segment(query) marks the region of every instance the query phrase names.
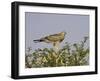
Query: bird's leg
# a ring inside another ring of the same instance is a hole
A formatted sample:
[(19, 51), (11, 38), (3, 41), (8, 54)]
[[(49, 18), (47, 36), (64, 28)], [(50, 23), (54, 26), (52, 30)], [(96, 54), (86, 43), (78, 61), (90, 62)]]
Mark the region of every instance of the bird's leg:
[(59, 42), (54, 42), (53, 44), (54, 50), (56, 53), (59, 51)]

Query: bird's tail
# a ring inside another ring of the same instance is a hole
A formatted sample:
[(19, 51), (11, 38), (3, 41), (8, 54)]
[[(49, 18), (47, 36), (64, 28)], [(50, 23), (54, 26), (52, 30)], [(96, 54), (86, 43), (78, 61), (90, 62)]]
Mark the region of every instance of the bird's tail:
[(42, 42), (44, 41), (41, 39), (36, 39), (38, 40), (33, 40), (35, 43)]

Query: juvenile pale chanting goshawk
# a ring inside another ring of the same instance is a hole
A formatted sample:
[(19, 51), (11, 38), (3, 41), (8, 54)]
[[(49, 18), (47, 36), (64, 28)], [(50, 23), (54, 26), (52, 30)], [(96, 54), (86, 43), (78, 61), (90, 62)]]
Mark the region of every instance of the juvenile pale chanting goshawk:
[(54, 50), (58, 50), (59, 48), (59, 44), (64, 40), (66, 33), (67, 32), (59, 32), (61, 33), (54, 34), (47, 36), (44, 37), (36, 40), (32, 40), (36, 43), (40, 42), (51, 43), (52, 43), (54, 48), (56, 49)]

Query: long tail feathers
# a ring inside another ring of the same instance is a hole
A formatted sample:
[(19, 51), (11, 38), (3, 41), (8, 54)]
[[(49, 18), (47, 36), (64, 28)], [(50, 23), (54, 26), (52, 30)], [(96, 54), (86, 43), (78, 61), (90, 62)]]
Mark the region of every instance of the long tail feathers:
[(36, 43), (44, 41), (40, 39), (38, 40), (32, 40)]

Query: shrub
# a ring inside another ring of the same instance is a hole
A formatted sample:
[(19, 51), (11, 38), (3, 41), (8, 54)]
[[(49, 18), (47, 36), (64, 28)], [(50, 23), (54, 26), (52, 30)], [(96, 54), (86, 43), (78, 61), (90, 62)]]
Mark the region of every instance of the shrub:
[(89, 64), (88, 60), (89, 62), (89, 47), (84, 46), (86, 45), (86, 41), (88, 40), (88, 37), (84, 37), (84, 40), (78, 43), (72, 44), (71, 44), (67, 42), (65, 44), (58, 52), (56, 52), (52, 49), (54, 48), (49, 48), (39, 49), (35, 50), (32, 54), (27, 54), (25, 58), (26, 68), (31, 68), (40, 67), (38, 68), (43, 67), (53, 67), (68, 66), (78, 66), (87, 65)]

